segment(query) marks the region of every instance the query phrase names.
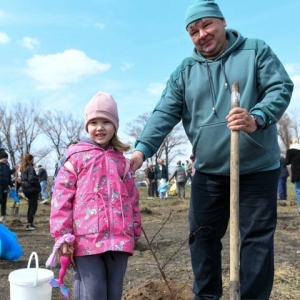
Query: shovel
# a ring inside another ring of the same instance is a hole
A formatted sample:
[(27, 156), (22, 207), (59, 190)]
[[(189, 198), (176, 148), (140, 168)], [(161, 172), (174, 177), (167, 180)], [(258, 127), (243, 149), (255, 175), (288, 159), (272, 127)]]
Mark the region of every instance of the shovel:
[[(231, 138), (230, 161), (230, 300), (240, 300), (240, 280), (239, 276), (240, 264), (240, 247), (239, 224), (239, 131), (231, 131)], [(239, 83), (235, 82), (232, 86), (231, 91), (231, 108), (239, 107), (240, 103)]]

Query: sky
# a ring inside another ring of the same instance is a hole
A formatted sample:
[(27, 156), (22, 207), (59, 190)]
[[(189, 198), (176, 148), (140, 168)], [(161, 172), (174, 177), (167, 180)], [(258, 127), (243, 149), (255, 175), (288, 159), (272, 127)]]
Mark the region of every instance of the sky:
[[(184, 26), (185, 15), (189, 0), (153, 0), (149, 1), (135, 0), (54, 0), (50, 1), (22, 0), (0, 0), (0, 101), (12, 104), (16, 101), (28, 102), (34, 99), (39, 101), (44, 109), (57, 109), (63, 111), (71, 111), (78, 116), (83, 116), (84, 106), (97, 91), (104, 91), (112, 94), (118, 104), (120, 123), (119, 134), (121, 138), (127, 138), (124, 130), (127, 123), (133, 121), (140, 115), (152, 111), (159, 99), (168, 78), (184, 58), (191, 55), (193, 46)], [(285, 66), (295, 85), (294, 93), (289, 110), (293, 109), (300, 104), (300, 25), (299, 20), (300, 0), (279, 1), (275, 0), (229, 1), (217, 1), (227, 22), (227, 28), (237, 29), (244, 37), (263, 39), (273, 50)]]

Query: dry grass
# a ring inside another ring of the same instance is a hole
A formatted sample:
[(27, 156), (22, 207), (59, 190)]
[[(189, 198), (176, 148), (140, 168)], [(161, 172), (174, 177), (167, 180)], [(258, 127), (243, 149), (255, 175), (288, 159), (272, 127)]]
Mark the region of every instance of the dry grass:
[[(271, 300), (300, 300), (300, 248), (299, 244), (300, 230), (300, 215), (296, 214), (295, 198), (294, 185), (289, 184), (288, 198), (293, 200), (286, 202), (284, 206), (278, 205), (278, 224), (275, 239), (275, 277)], [(166, 261), (179, 247), (186, 238), (188, 234), (187, 214), (189, 201), (178, 201), (176, 196), (164, 201), (158, 199), (147, 200), (146, 188), (141, 186), (140, 190), (143, 227), (150, 238), (154, 235), (168, 217), (171, 209), (173, 214), (155, 242), (156, 252), (161, 261)], [(50, 236), (48, 222), (50, 209), (49, 205), (39, 205), (36, 221), (39, 229), (34, 232), (24, 232), (26, 221), (27, 201), (21, 200), (19, 219), (21, 224), (11, 222), (12, 230), (17, 232), (19, 240), (25, 252), (24, 256), (17, 262), (0, 261), (0, 288), (2, 292), (3, 300), (8, 299), (9, 291), (8, 274), (12, 271), (26, 266), (29, 255), (32, 251), (37, 251), (42, 265), (49, 255), (53, 246), (53, 241)], [(165, 284), (161, 277), (149, 250), (146, 248), (137, 250), (134, 256), (130, 259), (125, 279), (126, 300), (164, 299), (169, 300)], [(165, 269), (168, 278), (176, 281), (176, 289), (183, 287), (188, 282), (185, 289), (191, 291), (192, 275), (188, 245), (187, 242)], [(229, 300), (229, 243), (227, 234), (224, 239), (223, 262), (223, 278), (224, 294), (222, 300)], [(146, 298), (142, 295), (150, 292), (154, 289), (145, 290), (154, 284), (157, 295)], [(57, 290), (53, 290), (52, 300), (60, 300), (64, 299)], [(70, 288), (72, 284), (72, 273), (69, 269), (66, 279)], [(191, 299), (190, 293), (186, 292), (189, 296), (183, 296), (177, 299), (187, 300)], [(186, 197), (189, 198), (191, 186), (187, 186)], [(139, 241), (146, 246), (144, 237)], [(10, 199), (7, 212), (12, 203)]]

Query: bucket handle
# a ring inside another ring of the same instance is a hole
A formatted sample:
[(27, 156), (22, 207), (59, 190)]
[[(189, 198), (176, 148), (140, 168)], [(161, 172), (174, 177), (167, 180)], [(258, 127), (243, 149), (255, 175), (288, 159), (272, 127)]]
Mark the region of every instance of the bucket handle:
[(32, 252), (29, 258), (28, 265), (27, 264), (27, 269), (30, 268), (32, 257), (35, 256), (36, 273), (36, 277), (35, 279), (34, 286), (36, 286), (38, 281), (38, 273), (39, 265), (38, 256), (36, 252)]

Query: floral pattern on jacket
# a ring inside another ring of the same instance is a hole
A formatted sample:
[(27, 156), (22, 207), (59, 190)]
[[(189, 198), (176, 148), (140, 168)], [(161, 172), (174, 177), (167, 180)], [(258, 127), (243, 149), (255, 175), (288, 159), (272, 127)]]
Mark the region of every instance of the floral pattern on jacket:
[(81, 142), (68, 149), (66, 162), (59, 172), (56, 179), (51, 206), (50, 225), (50, 232), (56, 240), (66, 233), (71, 233), (75, 235), (74, 250), (75, 256), (93, 255), (110, 251), (123, 251), (133, 255), (135, 242), (141, 237), (141, 219), (139, 207), (139, 195), (130, 169), (125, 175), (126, 160), (123, 154), (111, 147), (106, 150), (87, 142)]

